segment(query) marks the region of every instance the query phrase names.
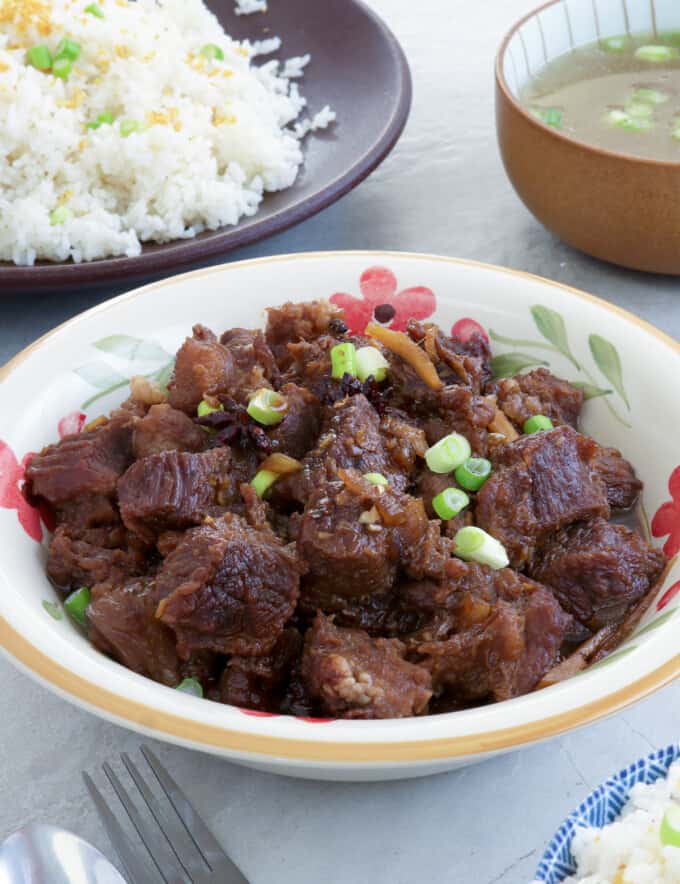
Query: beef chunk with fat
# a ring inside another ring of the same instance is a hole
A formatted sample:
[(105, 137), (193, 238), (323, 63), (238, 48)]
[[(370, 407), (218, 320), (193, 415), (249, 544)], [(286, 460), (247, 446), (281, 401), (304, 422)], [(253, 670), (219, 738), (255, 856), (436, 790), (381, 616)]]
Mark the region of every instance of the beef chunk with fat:
[(583, 391), (573, 386), (569, 382), (556, 377), (543, 367), (512, 378), (501, 379), (489, 388), (497, 395), (498, 406), (520, 430), (527, 419), (538, 414), (548, 416), (555, 425), (566, 424), (576, 428), (584, 399)]
[(148, 566), (147, 550), (141, 542), (121, 526), (88, 529), (66, 524), (58, 527), (51, 539), (47, 558), (47, 572), (50, 579), (59, 589), (66, 591), (106, 581), (118, 583), (130, 576), (142, 574)]
[(552, 430), (523, 437), (497, 449), (495, 470), (477, 495), (475, 513), (477, 524), (500, 541), (505, 547), (513, 567), (521, 568), (531, 560), (538, 545), (552, 533), (569, 524), (598, 517), (608, 518), (609, 512), (606, 489), (603, 482), (591, 472), (590, 461), (597, 444), (568, 426), (562, 426)]
[(638, 534), (621, 525), (611, 524), (601, 518), (586, 524), (571, 526), (562, 531), (541, 549), (531, 567), (531, 575), (548, 586), (554, 593), (563, 607), (593, 631), (622, 618), (629, 606), (644, 596), (660, 577), (665, 564), (665, 557), (662, 551), (654, 548)]
[(219, 342), (213, 332), (200, 324), (193, 327), (193, 336), (186, 339), (177, 354), (174, 372), (168, 388), (168, 401), (171, 406), (191, 416), (195, 416), (197, 407), (206, 394), (214, 394), (227, 391), (233, 369), (233, 362), (231, 356), (224, 346)]
[(262, 656), (232, 656), (225, 667), (219, 683), (219, 698), (221, 702), (243, 708), (265, 711), (270, 711), (279, 707), (282, 702), (293, 666), (300, 654), (302, 647), (302, 637), (296, 629), (285, 629), (270, 652)]
[(198, 452), (205, 448), (208, 438), (207, 434), (187, 415), (167, 404), (157, 404), (151, 406), (147, 414), (135, 425), (133, 433), (133, 450), (135, 459), (139, 460), (166, 451)]
[(308, 695), (320, 705), (324, 712), (332, 716), (353, 719), (401, 718), (424, 713), (432, 693), (429, 672), (404, 660), (405, 646), (397, 639), (372, 638), (362, 630), (340, 629), (320, 613), (306, 635), (301, 669), (302, 677)]
[(263, 655), (272, 649), (294, 611), (299, 593), (300, 565), (293, 550), (283, 545), (272, 531), (252, 528), (236, 514), (227, 515), (187, 531), (181, 541), (167, 557), (158, 572), (157, 583), (160, 601), (156, 615), (176, 632), (179, 652), (184, 658), (193, 650), (210, 649), (224, 654)]
[(228, 505), (240, 501), (238, 486), (247, 476), (240, 475), (232, 452), (227, 448), (218, 448), (201, 453), (167, 451), (137, 461), (118, 482), (118, 493), (121, 515), (126, 526), (149, 542), (153, 542), (159, 533), (168, 529), (178, 529), (200, 524), (211, 508)]
[(438, 405), (422, 420), (428, 443), (432, 445), (448, 434), (455, 432), (462, 434), (468, 439), (474, 453), (482, 456), (487, 454), (489, 431), (497, 410), (491, 399), (475, 394), (470, 389), (460, 386), (445, 387), (438, 395)]
[(274, 353), (278, 363), (283, 368), (289, 368), (291, 357), (288, 345), (303, 342), (310, 342), (330, 333), (335, 333), (335, 329), (344, 327), (341, 323), (343, 311), (326, 301), (313, 301), (305, 303), (287, 303), (279, 307), (272, 307), (268, 309), (265, 335), (267, 343)]

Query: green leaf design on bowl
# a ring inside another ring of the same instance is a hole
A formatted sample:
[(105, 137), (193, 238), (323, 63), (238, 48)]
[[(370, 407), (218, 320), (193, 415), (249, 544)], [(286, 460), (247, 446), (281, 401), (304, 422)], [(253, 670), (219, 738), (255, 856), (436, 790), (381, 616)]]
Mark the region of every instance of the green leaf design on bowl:
[(605, 667), (614, 662), (621, 659), (638, 649), (636, 645), (634, 646), (628, 646), (621, 649), (589, 667), (584, 672), (592, 671), (596, 669)]
[(119, 383), (124, 383), (127, 379), (104, 362), (92, 362), (74, 369), (75, 373), (90, 385), (99, 389), (107, 389)]
[(563, 317), (556, 311), (542, 305), (533, 305), (530, 310), (537, 328), (543, 337), (552, 343), (555, 348), (579, 370), (580, 368), (570, 349), (566, 327)]
[(582, 390), (584, 394), (584, 399), (587, 400), (613, 394), (613, 389), (603, 389), (589, 382), (573, 381), (570, 382), (572, 386)]
[(517, 352), (512, 353), (507, 353), (494, 357), (491, 361), (491, 369), (495, 378), (512, 377), (521, 371), (527, 368), (538, 365), (547, 366), (548, 362), (541, 360), (534, 356)]
[(677, 615), (678, 609), (677, 608), (664, 612), (663, 614), (640, 629), (635, 635), (636, 638), (647, 633), (655, 630), (672, 618)]
[(152, 341), (147, 341), (131, 336), (123, 334), (118, 334), (106, 337), (95, 342), (94, 346), (103, 352), (112, 354), (127, 361), (134, 361), (155, 362), (167, 359), (171, 355), (158, 344)]
[(608, 340), (597, 334), (590, 334), (589, 339), (589, 345), (593, 358), (601, 372), (623, 399), (629, 411), (630, 405), (623, 383), (622, 368), (619, 354), (615, 346)]

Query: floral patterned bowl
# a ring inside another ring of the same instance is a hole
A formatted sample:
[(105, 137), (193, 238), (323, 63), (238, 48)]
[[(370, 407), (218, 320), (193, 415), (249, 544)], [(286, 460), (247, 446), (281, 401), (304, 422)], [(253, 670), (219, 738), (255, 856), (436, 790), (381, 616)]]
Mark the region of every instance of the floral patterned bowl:
[(608, 779), (588, 796), (564, 821), (550, 842), (543, 856), (533, 884), (561, 884), (567, 877), (576, 873), (576, 864), (570, 850), (576, 830), (582, 827), (602, 827), (616, 820), (629, 797), (632, 787), (638, 783), (650, 784), (666, 776), (669, 768), (680, 756), (680, 745), (674, 744), (638, 760)]
[(680, 670), (675, 623), (680, 603), (680, 569), (674, 560), (657, 598), (628, 642), (603, 662), (565, 683), (506, 702), (443, 715), (391, 721), (319, 721), (256, 713), (195, 698), (140, 677), (97, 652), (64, 615), (44, 572), (48, 519), (26, 503), (19, 490), (30, 455), (58, 436), (75, 431), (124, 399), (129, 376), (144, 373), (163, 381), (172, 370), (172, 355), (194, 322), (218, 328), (261, 325), (264, 307), (286, 301), (327, 297), (345, 308), (351, 329), (358, 332), (375, 316), (399, 330), (410, 316), (434, 320), (461, 338), (480, 328), (493, 340), (496, 374), (511, 374), (539, 363), (583, 386), (589, 399), (584, 412), (584, 429), (605, 444), (617, 446), (636, 465), (645, 484), (643, 513), (654, 514), (648, 528), (672, 557), (680, 550), (680, 471), (675, 429), (680, 425), (680, 406), (673, 381), (680, 373), (680, 345), (630, 314), (581, 292), (522, 273), (448, 258), (394, 253), (358, 252), (281, 256), (205, 269), (156, 283), (109, 301), (66, 323), (25, 350), (0, 371), (0, 646), (17, 664), (69, 700), (111, 720), (156, 737), (217, 754), (250, 765), (292, 775), (346, 779), (388, 779), (442, 771), (556, 735), (621, 709), (674, 679)]

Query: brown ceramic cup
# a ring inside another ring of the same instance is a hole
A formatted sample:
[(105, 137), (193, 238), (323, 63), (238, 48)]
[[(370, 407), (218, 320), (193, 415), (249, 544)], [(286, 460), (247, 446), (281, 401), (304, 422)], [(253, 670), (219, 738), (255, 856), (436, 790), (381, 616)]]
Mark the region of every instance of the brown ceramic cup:
[(518, 102), (521, 89), (546, 63), (576, 47), (628, 32), (639, 33), (680, 29), (680, 5), (674, 0), (552, 0), (520, 20), (504, 38), (496, 59), (496, 103), (497, 133), (505, 168), (520, 198), (538, 219), (567, 243), (597, 258), (637, 270), (680, 275), (680, 164), (643, 159), (590, 146), (540, 122)]

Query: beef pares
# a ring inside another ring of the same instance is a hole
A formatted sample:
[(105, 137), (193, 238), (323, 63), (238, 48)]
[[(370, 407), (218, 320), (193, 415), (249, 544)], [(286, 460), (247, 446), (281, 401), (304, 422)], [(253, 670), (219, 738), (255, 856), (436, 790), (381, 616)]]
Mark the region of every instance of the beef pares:
[(318, 399), (311, 391), (292, 383), (287, 383), (280, 390), (281, 395), (286, 398), (288, 405), (286, 413), (281, 423), (271, 430), (269, 436), (274, 451), (280, 451), (296, 459), (301, 459), (315, 444), (320, 431), (321, 421), (321, 405)]
[(572, 523), (599, 517), (608, 518), (610, 512), (605, 484), (591, 472), (590, 462), (597, 445), (568, 426), (562, 426), (552, 430), (523, 437), (497, 450), (495, 470), (477, 495), (475, 512), (477, 524), (505, 545), (512, 567), (521, 568), (531, 560), (538, 545), (551, 534)]
[(60, 525), (56, 530), (50, 542), (47, 563), (47, 572), (50, 579), (59, 589), (66, 591), (106, 581), (118, 583), (133, 575), (141, 575), (148, 567), (148, 555), (143, 543), (120, 525), (93, 529), (80, 528), (70, 525)]
[(157, 404), (151, 406), (147, 414), (135, 424), (132, 441), (134, 456), (137, 460), (167, 451), (199, 452), (206, 447), (208, 437), (206, 432), (196, 425), (193, 420), (184, 413), (166, 404)]
[(132, 439), (134, 418), (122, 417), (113, 419), (90, 431), (64, 437), (59, 443), (49, 446), (31, 459), (26, 471), (26, 492), (29, 497), (43, 499), (56, 511), (59, 521), (68, 521), (81, 527), (89, 527), (117, 520), (116, 513), (112, 504), (118, 479), (133, 461)]
[(242, 708), (264, 711), (275, 709), (281, 705), (293, 666), (300, 654), (302, 647), (302, 636), (294, 629), (286, 629), (280, 636), (275, 645), (268, 654), (256, 657), (248, 656), (232, 656), (225, 667), (219, 683), (219, 701)]
[(541, 414), (550, 418), (555, 425), (566, 424), (576, 428), (584, 399), (583, 391), (573, 386), (568, 382), (556, 377), (543, 367), (522, 375), (511, 378), (502, 379), (492, 385), (491, 390), (496, 393), (498, 406), (520, 430), (526, 420), (535, 415)]
[(269, 530), (252, 529), (240, 516), (228, 514), (187, 531), (180, 542), (164, 561), (157, 575), (159, 602), (157, 616), (175, 631), (181, 656), (185, 657), (194, 650), (209, 649), (225, 654), (260, 655), (270, 652), (295, 609), (299, 593), (300, 565), (294, 553)]
[(572, 526), (562, 531), (543, 548), (531, 568), (532, 576), (544, 583), (553, 591), (563, 607), (593, 631), (621, 619), (631, 605), (645, 595), (661, 575), (665, 562), (664, 554), (644, 541), (640, 535), (621, 525), (611, 524), (600, 518), (588, 524)]
[(353, 719), (377, 719), (406, 717), (425, 713), (432, 692), (430, 677), (427, 670), (405, 661), (405, 645), (397, 639), (373, 638), (361, 630), (340, 629), (320, 613), (306, 635), (301, 669), (302, 679), (308, 695), (319, 704), (325, 713), (332, 716)]
[(643, 485), (641, 481), (637, 478), (633, 467), (621, 454), (617, 449), (597, 446), (591, 461), (591, 467), (596, 477), (603, 482), (606, 488), (608, 503), (613, 510), (627, 510), (632, 508), (639, 498)]
[(279, 307), (272, 307), (268, 309), (265, 335), (267, 343), (273, 352), (281, 368), (288, 368), (292, 360), (289, 348), (290, 344), (315, 341), (321, 336), (347, 329), (342, 320), (343, 311), (326, 301), (314, 301), (305, 303), (287, 303)]
[(197, 454), (172, 451), (165, 451), (136, 462), (118, 482), (118, 492), (121, 515), (126, 526), (149, 542), (153, 542), (159, 533), (168, 529), (179, 529), (200, 524), (211, 508), (228, 505), (239, 500), (238, 485), (241, 478), (235, 475), (232, 454), (228, 448), (220, 448)]

